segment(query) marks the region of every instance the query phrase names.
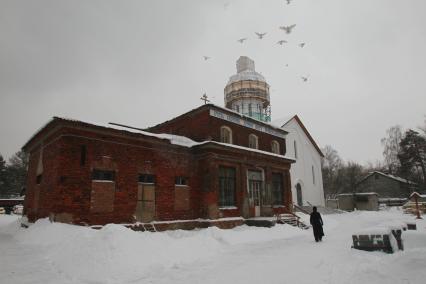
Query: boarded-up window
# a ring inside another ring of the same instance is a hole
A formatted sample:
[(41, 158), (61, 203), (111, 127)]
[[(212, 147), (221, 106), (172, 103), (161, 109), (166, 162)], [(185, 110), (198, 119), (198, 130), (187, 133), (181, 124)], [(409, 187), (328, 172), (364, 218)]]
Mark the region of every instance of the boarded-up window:
[(189, 203), (190, 195), (190, 191), (189, 187), (185, 186), (175, 186), (175, 201), (174, 206), (175, 210), (189, 210), (190, 208), (190, 201)]
[(108, 182), (92, 181), (91, 202), (91, 213), (105, 213), (112, 212), (114, 207), (115, 186), (115, 182)]
[(155, 215), (155, 184), (139, 183), (138, 188), (137, 203), (135, 215), (137, 221), (142, 222), (150, 222), (154, 219)]

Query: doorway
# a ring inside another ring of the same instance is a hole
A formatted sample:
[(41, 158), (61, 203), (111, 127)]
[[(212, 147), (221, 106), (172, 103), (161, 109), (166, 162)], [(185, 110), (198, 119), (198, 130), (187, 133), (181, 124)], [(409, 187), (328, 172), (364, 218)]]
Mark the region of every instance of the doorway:
[(248, 171), (248, 175), (249, 197), (249, 204), (251, 209), (254, 216), (255, 217), (259, 217), (261, 214), (261, 196), (262, 192), (263, 180), (262, 172), (258, 171)]
[(148, 184), (138, 183), (137, 203), (135, 215), (137, 222), (149, 222), (153, 221), (155, 214), (155, 184)]

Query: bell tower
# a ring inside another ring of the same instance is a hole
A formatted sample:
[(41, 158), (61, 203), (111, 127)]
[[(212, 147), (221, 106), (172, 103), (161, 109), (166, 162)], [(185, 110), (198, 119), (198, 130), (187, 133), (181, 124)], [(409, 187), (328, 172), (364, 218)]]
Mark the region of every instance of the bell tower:
[(253, 60), (245, 56), (241, 56), (236, 62), (237, 72), (235, 75), (231, 76), (224, 90), (224, 98), (226, 107), (242, 114), (264, 122), (271, 122), (271, 112), (270, 103), (269, 86), (262, 75), (255, 71), (255, 65)]

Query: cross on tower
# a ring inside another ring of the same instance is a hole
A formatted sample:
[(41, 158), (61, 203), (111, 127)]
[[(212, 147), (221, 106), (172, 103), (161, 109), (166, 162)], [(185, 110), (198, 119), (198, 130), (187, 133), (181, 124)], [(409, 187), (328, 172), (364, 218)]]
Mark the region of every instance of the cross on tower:
[(204, 104), (208, 104), (206, 103), (211, 101), (210, 100), (209, 101), (207, 96), (205, 92), (202, 97), (200, 99), (204, 101)]

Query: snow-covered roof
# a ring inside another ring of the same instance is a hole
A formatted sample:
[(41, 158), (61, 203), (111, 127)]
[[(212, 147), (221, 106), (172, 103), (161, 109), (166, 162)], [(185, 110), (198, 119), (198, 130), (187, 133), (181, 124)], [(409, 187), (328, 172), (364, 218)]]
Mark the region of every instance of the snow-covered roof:
[[(273, 153), (261, 150), (246, 147), (237, 145), (208, 140), (209, 141), (197, 142), (187, 137), (183, 136), (168, 134), (163, 133), (161, 134), (157, 134), (149, 132), (142, 130), (138, 130), (135, 128), (131, 128), (138, 131), (136, 132), (144, 135), (169, 140), (171, 144), (177, 145), (190, 148), (196, 146), (203, 145), (209, 143), (215, 144), (227, 147), (239, 149), (271, 156), (282, 158), (290, 160), (295, 161), (294, 159), (286, 156)], [(122, 127), (118, 130), (123, 130), (123, 128), (129, 128), (127, 127)], [(112, 126), (119, 127), (121, 126), (113, 125)]]
[(421, 194), (417, 192), (413, 192), (409, 197), (410, 199), (415, 196), (417, 195), (419, 198), (426, 198), (426, 194)]
[(386, 235), (391, 233), (391, 228), (390, 228), (386, 226), (377, 226), (379, 227), (374, 227), (362, 229), (353, 233), (353, 235)]
[(24, 201), (24, 198), (1, 198), (0, 201)]
[[(174, 135), (165, 133), (156, 134), (156, 133), (149, 132), (139, 128), (112, 123), (106, 124), (96, 124), (68, 118), (54, 117), (41, 129), (35, 134), (32, 136), (34, 137), (40, 132), (48, 125), (52, 122), (56, 120), (60, 120), (72, 122), (85, 124), (91, 126), (103, 127), (104, 128), (118, 130), (130, 133), (140, 134), (145, 136), (152, 137), (164, 140), (168, 140), (171, 144), (189, 148), (206, 144), (210, 143), (219, 145), (231, 148), (234, 148), (257, 153), (270, 156), (281, 158), (292, 161), (294, 161), (294, 159), (286, 156), (260, 150), (237, 145), (229, 144), (210, 140), (201, 142), (197, 142), (187, 137), (178, 135)], [(31, 138), (24, 147), (30, 142), (32, 138)]]
[(259, 81), (266, 82), (265, 78), (262, 75), (255, 71), (255, 65), (253, 60), (248, 57), (244, 56), (240, 56), (240, 57), (237, 61), (236, 65), (237, 69), (237, 74), (231, 76), (228, 82), (228, 84), (230, 84), (234, 82), (246, 80), (255, 81)]
[(375, 174), (378, 174), (386, 177), (397, 181), (402, 183), (413, 184), (411, 185), (416, 185), (416, 183), (403, 178), (399, 177), (389, 174), (384, 173), (379, 171), (375, 171), (371, 172), (366, 176), (359, 181), (358, 183), (360, 183), (367, 179), (369, 177)]
[(256, 81), (266, 82), (264, 76), (257, 72), (253, 70), (245, 70), (241, 72), (231, 76), (228, 82), (228, 84), (230, 84), (236, 82), (245, 80)]

